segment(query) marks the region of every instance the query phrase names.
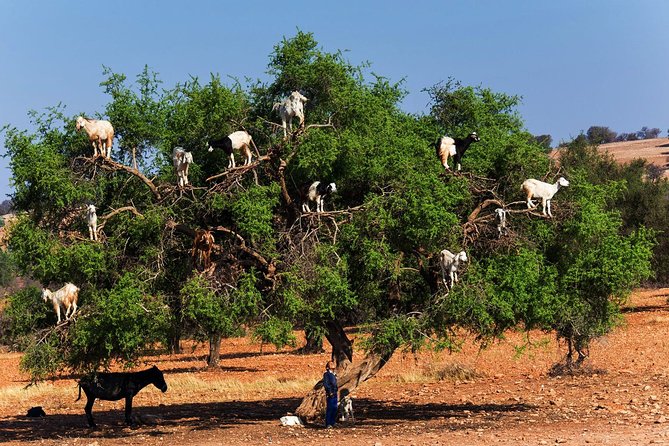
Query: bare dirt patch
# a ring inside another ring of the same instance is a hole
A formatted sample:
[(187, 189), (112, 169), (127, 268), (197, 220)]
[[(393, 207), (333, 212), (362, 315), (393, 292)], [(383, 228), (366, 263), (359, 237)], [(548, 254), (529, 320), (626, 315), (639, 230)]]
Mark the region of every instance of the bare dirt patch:
[[(74, 402), (78, 393), (73, 379), (61, 379), (24, 390), (26, 377), (18, 372), (19, 353), (0, 353), (0, 441), (16, 444), (79, 445), (110, 445), (115, 444), (174, 445), (345, 444), (349, 446), (365, 445), (630, 444), (669, 443), (669, 343), (664, 341), (669, 333), (669, 288), (636, 292), (624, 313), (624, 326), (591, 346), (586, 373), (549, 376), (549, 367), (562, 358), (564, 351), (549, 334), (532, 333), (530, 339), (536, 346), (517, 357), (514, 348), (526, 340), (518, 333), (509, 333), (506, 340), (483, 351), (468, 343), (460, 353), (397, 353), (376, 378), (360, 387), (354, 394), (356, 421), (329, 431), (313, 425), (302, 428), (280, 427), (278, 418), (295, 409), (304, 393), (319, 379), (328, 354), (300, 355), (290, 352), (259, 354), (259, 346), (246, 339), (227, 340), (222, 347), (220, 368), (206, 370), (202, 348), (179, 355), (146, 358), (165, 371), (169, 389), (164, 395), (154, 388), (146, 388), (135, 400), (135, 414), (146, 422), (130, 429), (123, 425), (123, 403), (100, 402), (93, 409), (99, 429), (87, 429), (83, 411), (84, 401)], [(48, 417), (34, 420), (23, 417), (29, 407), (43, 405)]]

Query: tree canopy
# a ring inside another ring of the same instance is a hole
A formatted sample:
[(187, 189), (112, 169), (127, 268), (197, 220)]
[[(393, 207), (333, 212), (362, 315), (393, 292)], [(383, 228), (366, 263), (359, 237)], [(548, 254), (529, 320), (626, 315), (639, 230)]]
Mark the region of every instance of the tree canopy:
[[(210, 341), (213, 361), (219, 340), (249, 327), (260, 341), (282, 347), (292, 343), (292, 329), (301, 328), (314, 337), (326, 336), (341, 369), (340, 384), (351, 388), (373, 375), (399, 347), (457, 348), (462, 330), (473, 333), (484, 344), (502, 336), (505, 329), (541, 329), (582, 345), (613, 327), (621, 304), (633, 286), (650, 275), (653, 235), (640, 224), (626, 226), (614, 202), (626, 191), (626, 180), (594, 180), (579, 163), (565, 163), (558, 171), (541, 145), (525, 128), (517, 109), (521, 98), (485, 88), (465, 86), (452, 79), (427, 89), (432, 101), (427, 115), (413, 115), (402, 111), (403, 85), (348, 63), (343, 53), (321, 50), (311, 33), (299, 32), (277, 44), (269, 58), (268, 81), (226, 85), (214, 74), (206, 84), (195, 78), (160, 91), (158, 75), (145, 68), (134, 84), (105, 67), (102, 86), (111, 98), (104, 112), (118, 130), (111, 161), (95, 158), (86, 136), (75, 132), (74, 119), (61, 106), (33, 116), (35, 132), (9, 127), (6, 138), (14, 188), (13, 205), (21, 216), (11, 232), (10, 250), (20, 270), (46, 285), (59, 286), (70, 280), (81, 288), (78, 321), (52, 328), (52, 316), (25, 315), (26, 326), (37, 331), (22, 364), (39, 379), (66, 368), (78, 372), (108, 366), (113, 359), (131, 365), (146, 347), (159, 343), (176, 350), (183, 336)], [(250, 132), (260, 152), (252, 164), (226, 171), (226, 154), (207, 151), (207, 140), (242, 129)], [(552, 182), (562, 174), (572, 183), (555, 197), (553, 220), (527, 209), (518, 188), (524, 179), (532, 177)], [(443, 171), (432, 146), (439, 135), (464, 136), (472, 130), (481, 137), (463, 159), (463, 175)], [(283, 140), (272, 106), (295, 89), (307, 96), (306, 127)], [(338, 185), (321, 215), (299, 213), (297, 187), (316, 180)], [(442, 249), (467, 252), (471, 262), (449, 294), (441, 284), (438, 255)], [(203, 228), (214, 233), (213, 267), (203, 271), (191, 262), (194, 230)], [(193, 153), (189, 188), (178, 189), (170, 155), (176, 144)], [(99, 211), (100, 243), (87, 240), (83, 207), (93, 202)], [(356, 361), (345, 325), (364, 327), (365, 359)], [(496, 206), (510, 210), (510, 235), (498, 239), (493, 217)], [(139, 156), (141, 171), (127, 166), (129, 150)], [(302, 413), (316, 403), (306, 398)]]

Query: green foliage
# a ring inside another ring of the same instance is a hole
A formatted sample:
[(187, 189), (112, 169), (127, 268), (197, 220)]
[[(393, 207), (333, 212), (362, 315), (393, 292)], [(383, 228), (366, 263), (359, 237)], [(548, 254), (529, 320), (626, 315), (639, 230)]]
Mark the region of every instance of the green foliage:
[(0, 287), (5, 287), (9, 285), (16, 275), (16, 267), (15, 263), (10, 254), (5, 251), (0, 250)]
[(293, 333), (293, 325), (288, 321), (275, 316), (270, 316), (268, 319), (257, 325), (253, 331), (253, 339), (262, 344), (273, 344), (278, 351), (287, 346), (294, 346), (296, 339)]
[(6, 307), (4, 309), (2, 315), (3, 328), (2, 335), (2, 342), (15, 348), (21, 350), (27, 347), (30, 343), (31, 336), (39, 330), (46, 327), (48, 318), (46, 314), (51, 305), (46, 303), (42, 300), (40, 289), (31, 286), (18, 291), (9, 296)]
[(71, 349), (65, 359), (67, 366), (75, 370), (91, 371), (101, 367), (108, 367), (113, 359), (123, 364), (132, 365), (147, 348), (156, 342), (164, 341), (168, 315), (165, 308), (159, 300), (147, 294), (143, 284), (131, 274), (124, 274), (111, 290), (95, 292), (91, 297), (89, 308), (84, 308), (76, 323), (68, 332)]

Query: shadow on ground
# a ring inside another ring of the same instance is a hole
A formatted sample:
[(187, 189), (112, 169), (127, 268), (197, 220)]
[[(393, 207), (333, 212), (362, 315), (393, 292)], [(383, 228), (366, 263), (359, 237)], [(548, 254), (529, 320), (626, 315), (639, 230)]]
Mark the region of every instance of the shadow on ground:
[[(87, 428), (83, 407), (80, 414), (55, 414), (37, 419), (18, 417), (0, 419), (0, 438), (6, 441), (30, 441), (74, 438), (81, 437), (110, 439), (146, 435), (155, 437), (168, 435), (181, 430), (225, 430), (245, 424), (250, 425), (271, 422), (279, 423), (279, 418), (297, 407), (301, 400), (297, 398), (280, 398), (263, 401), (182, 404), (135, 407), (132, 415), (146, 418), (149, 414), (159, 418), (156, 425), (124, 426), (122, 410), (94, 410), (93, 414), (98, 426), (95, 430)], [(480, 417), (479, 424), (487, 424), (495, 422), (506, 416), (517, 416), (534, 409), (533, 406), (522, 404), (485, 404), (481, 405), (467, 404), (416, 404), (380, 401), (367, 399), (356, 399), (357, 417), (355, 428), (405, 421), (425, 421), (435, 419), (444, 419), (444, 427), (452, 430), (466, 428), (445, 420), (469, 418), (474, 415)], [(307, 428), (320, 428), (320, 424), (313, 424)], [(473, 428), (470, 423), (467, 428)]]

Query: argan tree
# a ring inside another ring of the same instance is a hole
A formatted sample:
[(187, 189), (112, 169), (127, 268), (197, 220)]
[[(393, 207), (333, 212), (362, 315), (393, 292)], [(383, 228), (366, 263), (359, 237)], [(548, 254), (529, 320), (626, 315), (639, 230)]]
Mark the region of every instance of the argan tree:
[[(621, 190), (618, 183), (595, 184), (576, 170), (557, 172), (542, 148), (525, 129), (517, 109), (520, 98), (481, 87), (469, 87), (452, 80), (427, 89), (432, 101), (429, 115), (417, 116), (402, 111), (403, 86), (349, 63), (340, 52), (322, 51), (311, 33), (300, 33), (275, 45), (268, 67), (269, 81), (227, 86), (214, 74), (206, 85), (194, 78), (156, 96), (162, 119), (146, 132), (157, 155), (146, 159), (145, 174), (120, 162), (91, 158), (84, 139), (74, 133), (73, 119), (58, 109), (36, 117), (34, 134), (13, 128), (6, 131), (17, 209), (26, 213), (12, 231), (10, 247), (20, 269), (43, 283), (71, 281), (81, 286), (81, 313), (76, 322), (39, 334), (22, 364), (40, 378), (62, 367), (76, 371), (101, 368), (114, 359), (132, 364), (146, 346), (160, 342), (176, 349), (183, 335), (210, 341), (210, 365), (215, 363), (218, 343), (244, 326), (252, 329), (257, 339), (282, 347), (291, 343), (292, 328), (302, 328), (313, 337), (325, 336), (337, 364), (340, 386), (350, 391), (376, 374), (399, 348), (457, 348), (464, 329), (485, 345), (511, 328), (553, 331), (581, 351), (589, 340), (609, 330), (630, 287), (650, 274), (651, 235), (640, 227), (623, 230), (620, 216), (607, 198)], [(554, 220), (526, 208), (518, 188), (527, 177), (552, 180), (561, 173), (573, 184), (554, 201)], [(228, 170), (224, 153), (206, 151), (206, 140), (241, 128), (252, 134), (258, 150), (251, 165)], [(464, 157), (462, 175), (443, 171), (431, 144), (441, 135), (463, 136), (475, 130), (482, 139)], [(283, 139), (271, 106), (295, 89), (307, 96), (306, 126)], [(472, 262), (448, 296), (441, 284), (437, 253), (444, 249), (466, 250)], [(301, 214), (297, 188), (312, 181), (336, 182), (338, 192), (328, 198), (325, 213)], [(177, 189), (169, 155), (177, 143), (194, 154), (190, 188)], [(215, 238), (211, 268), (202, 270), (192, 262), (195, 230), (210, 230)], [(83, 238), (82, 205), (94, 201), (102, 221), (99, 244)], [(323, 408), (322, 388), (318, 384), (297, 409), (300, 416), (313, 417)], [(492, 216), (496, 207), (510, 210), (510, 235), (498, 240)], [(117, 323), (108, 301), (127, 306), (132, 323)], [(343, 327), (358, 324), (364, 331), (353, 340)], [(112, 94), (111, 111), (120, 99)], [(92, 349), (104, 341), (105, 350)]]

